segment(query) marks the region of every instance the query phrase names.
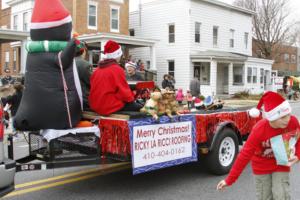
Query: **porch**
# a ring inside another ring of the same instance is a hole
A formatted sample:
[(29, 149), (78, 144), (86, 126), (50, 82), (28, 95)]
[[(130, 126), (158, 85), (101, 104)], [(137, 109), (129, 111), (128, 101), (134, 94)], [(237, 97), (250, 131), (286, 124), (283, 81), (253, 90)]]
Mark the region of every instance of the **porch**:
[(86, 34), (79, 36), (80, 41), (84, 41), (88, 44), (89, 56), (89, 62), (93, 64), (93, 66), (97, 66), (97, 63), (103, 58), (103, 54), (104, 46), (108, 40), (113, 40), (120, 44), (123, 52), (124, 58), (125, 59), (127, 59), (130, 55), (129, 56), (129, 51), (130, 49), (141, 48), (148, 48), (149, 50), (150, 59), (145, 63), (145, 68), (149, 70), (150, 71), (156, 71), (156, 53), (155, 46), (156, 40), (145, 39), (133, 37), (132, 36), (112, 34), (108, 33), (98, 33), (94, 34)]
[(263, 93), (262, 92), (268, 89), (268, 85), (271, 84), (271, 68), (273, 61), (263, 59), (259, 59), (231, 53), (225, 52), (207, 51), (205, 52), (198, 52), (191, 55), (192, 70), (193, 72), (192, 76), (196, 77), (200, 80), (201, 86), (201, 94), (207, 96), (205, 95), (210, 95), (225, 96), (234, 94), (238, 92), (247, 91), (253, 94)]

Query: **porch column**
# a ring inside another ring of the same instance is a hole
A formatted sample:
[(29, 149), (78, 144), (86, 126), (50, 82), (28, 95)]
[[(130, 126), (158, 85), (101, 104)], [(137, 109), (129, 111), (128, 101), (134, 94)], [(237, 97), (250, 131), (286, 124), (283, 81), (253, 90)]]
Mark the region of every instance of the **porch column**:
[(211, 95), (214, 95), (212, 96), (216, 95), (217, 87), (217, 61), (211, 60), (210, 65), (210, 81)]
[(228, 94), (231, 94), (231, 92), (233, 84), (233, 63), (230, 63), (228, 66)]
[(150, 59), (151, 57), (150, 65), (150, 69), (154, 71), (155, 71), (157, 70), (156, 65), (156, 52), (155, 45), (154, 45), (150, 47)]
[(21, 60), (20, 64), (21, 64), (20, 68), (20, 72), (21, 74), (25, 74), (26, 68), (27, 52), (25, 48), (27, 40), (22, 40), (21, 43)]

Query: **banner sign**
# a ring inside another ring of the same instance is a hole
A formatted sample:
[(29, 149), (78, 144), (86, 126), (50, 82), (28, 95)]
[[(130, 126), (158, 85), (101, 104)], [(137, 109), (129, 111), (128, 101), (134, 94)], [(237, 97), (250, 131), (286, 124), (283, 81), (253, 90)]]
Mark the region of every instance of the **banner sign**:
[(182, 164), (190, 162), (197, 161), (197, 153), (195, 121), (195, 116), (191, 115), (184, 115), (182, 116), (174, 116), (171, 122), (169, 117), (165, 116), (160, 117), (159, 122), (155, 122), (151, 117), (147, 118), (131, 120), (128, 122), (130, 131), (131, 150), (133, 170), (133, 174), (137, 174), (158, 169)]

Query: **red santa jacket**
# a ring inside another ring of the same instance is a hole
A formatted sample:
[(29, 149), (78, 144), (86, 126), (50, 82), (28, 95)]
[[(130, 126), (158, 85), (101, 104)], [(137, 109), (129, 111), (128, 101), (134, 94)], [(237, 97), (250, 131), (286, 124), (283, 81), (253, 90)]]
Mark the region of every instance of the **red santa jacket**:
[[(290, 172), (290, 167), (285, 166), (277, 165), (272, 149), (271, 150), (270, 138), (286, 132), (288, 132), (299, 129), (299, 122), (295, 116), (291, 116), (288, 126), (284, 129), (279, 128), (275, 129), (270, 126), (269, 122), (265, 119), (260, 120), (253, 128), (250, 135), (245, 144), (243, 148), (239, 154), (230, 172), (225, 181), (228, 185), (232, 185), (238, 178), (250, 160), (254, 174), (259, 175), (270, 174), (274, 172)], [(298, 158), (300, 158), (300, 140), (298, 140), (296, 144), (296, 151), (295, 153)]]
[(134, 100), (134, 96), (127, 83), (124, 70), (120, 67), (116, 61), (112, 59), (108, 59), (99, 63), (98, 67), (92, 75), (90, 80), (91, 86), (89, 98), (90, 108), (101, 115), (108, 115), (119, 110), (123, 108), (126, 102), (131, 102)]

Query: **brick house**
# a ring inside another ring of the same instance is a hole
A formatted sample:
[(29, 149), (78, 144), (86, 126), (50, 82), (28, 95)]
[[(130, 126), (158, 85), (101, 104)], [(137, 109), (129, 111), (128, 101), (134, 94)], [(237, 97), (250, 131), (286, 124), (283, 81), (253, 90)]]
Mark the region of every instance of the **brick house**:
[[(129, 36), (129, 0), (61, 0), (72, 16), (73, 29), (80, 34), (79, 39), (84, 40), (88, 43), (89, 47), (88, 60), (95, 65), (96, 65), (101, 56), (101, 49), (103, 49), (105, 42), (110, 39), (113, 39), (120, 43), (123, 49), (124, 54), (128, 56), (128, 48), (145, 47), (149, 47), (153, 55), (153, 60), (155, 60), (154, 41), (134, 38)], [(5, 6), (1, 7), (1, 27), (6, 27), (18, 31), (28, 31), (33, 7), (34, 5), (34, 0), (0, 0)], [(24, 45), (20, 42), (10, 42), (1, 45), (1, 57), (2, 75), (8, 74), (12, 75), (25, 72), (25, 67), (26, 55)]]
[[(274, 62), (272, 66), (272, 70), (278, 73), (277, 75), (279, 76), (292, 75), (299, 75), (298, 62), (299, 64), (298, 48), (296, 47), (285, 45), (280, 45), (280, 46), (276, 52), (272, 54), (272, 58), (274, 59)], [(265, 57), (257, 45), (257, 41), (253, 38), (252, 45), (252, 54), (254, 57), (261, 58), (265, 58)]]

